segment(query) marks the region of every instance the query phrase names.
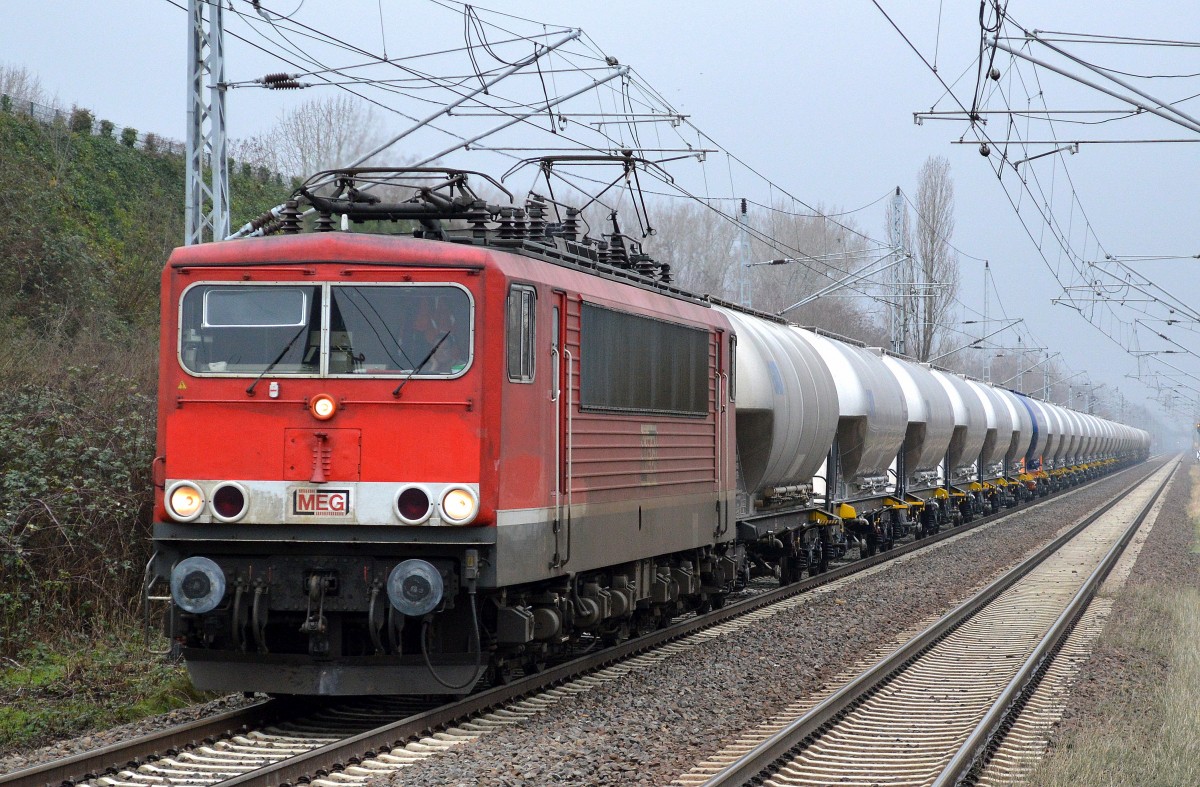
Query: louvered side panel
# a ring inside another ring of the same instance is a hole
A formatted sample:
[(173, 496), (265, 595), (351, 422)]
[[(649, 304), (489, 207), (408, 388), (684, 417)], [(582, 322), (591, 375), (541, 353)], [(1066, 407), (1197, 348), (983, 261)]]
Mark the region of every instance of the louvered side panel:
[[(580, 408), (579, 346), (580, 304), (574, 301), (568, 309), (567, 338), (573, 355), (571, 380), (572, 414), (570, 426), (571, 490), (577, 502), (602, 502), (713, 493), (716, 488), (717, 472), (717, 436), (715, 412), (717, 397), (716, 365), (718, 348), (716, 335), (709, 335), (707, 365), (707, 415), (687, 416), (653, 413), (588, 411)], [(629, 352), (637, 352), (636, 337), (631, 337)]]

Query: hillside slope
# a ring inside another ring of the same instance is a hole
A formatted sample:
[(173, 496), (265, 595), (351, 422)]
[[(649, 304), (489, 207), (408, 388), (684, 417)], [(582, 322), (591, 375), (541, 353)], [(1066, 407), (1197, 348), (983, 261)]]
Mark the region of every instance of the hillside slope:
[[(45, 124), (29, 117), (0, 111), (0, 391), (6, 406), (0, 409), (0, 596), (0, 656), (11, 655), (33, 641), (53, 641), (66, 632), (84, 632), (132, 617), (149, 545), (150, 466), (153, 456), (159, 274), (169, 253), (183, 238), (184, 162), (181, 156), (126, 147), (120, 140), (71, 131), (65, 122)], [(255, 215), (286, 198), (289, 186), (239, 171), (232, 182), (235, 221)]]

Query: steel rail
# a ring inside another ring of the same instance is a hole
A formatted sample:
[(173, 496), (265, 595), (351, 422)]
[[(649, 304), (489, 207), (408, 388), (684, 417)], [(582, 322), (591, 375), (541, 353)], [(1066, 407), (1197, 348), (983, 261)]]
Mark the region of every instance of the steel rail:
[(1060, 649), (1132, 539), (1159, 500), (1181, 465), (1177, 459), (1175, 468), (1171, 470), (1121, 537), (1110, 549), (1050, 628), (1013, 678), (934, 782), (934, 787), (948, 787), (952, 785), (971, 784), (989, 760), (995, 746), (1004, 736), (1031, 693), (1035, 690)]
[[(606, 650), (561, 663), (539, 673), (311, 751), (220, 783), (222, 787), (294, 784), (313, 775), (323, 774), (389, 749), (403, 746), (407, 741), (579, 676), (744, 614), (806, 592), (982, 526), (1042, 505), (1067, 499), (1100, 480), (1116, 478), (1141, 466), (1133, 465), (1093, 479), (1049, 498), (1031, 500), (924, 538), (896, 546), (867, 558), (860, 558), (798, 582), (731, 603), (718, 610), (680, 622)], [(43, 785), (57, 787), (119, 770), (294, 716), (298, 710), (312, 711), (311, 697), (272, 700), (154, 733), (88, 753), (84, 753), (0, 776), (0, 785)], [(303, 708), (302, 699), (309, 699), (309, 707)]]
[(114, 744), (92, 752), (86, 752), (0, 776), (0, 785), (61, 785), (96, 777), (163, 754), (189, 748), (248, 731), (253, 728), (274, 722), (295, 712), (298, 704), (288, 700), (267, 700), (248, 707), (237, 709), (140, 737), (130, 741)]
[(781, 761), (788, 759), (806, 746), (808, 741), (819, 736), (839, 719), (981, 610), (1064, 545), (1104, 515), (1157, 472), (1166, 463), (1158, 463), (1150, 471), (1122, 490), (1109, 501), (1017, 566), (1010, 570), (869, 669), (792, 722), (703, 782), (703, 787), (734, 787), (753, 783)]

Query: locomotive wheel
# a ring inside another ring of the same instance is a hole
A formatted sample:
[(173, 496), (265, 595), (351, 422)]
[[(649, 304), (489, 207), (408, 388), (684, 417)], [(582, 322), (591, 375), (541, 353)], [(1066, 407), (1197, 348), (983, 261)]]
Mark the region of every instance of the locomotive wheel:
[(632, 635), (638, 637), (643, 636), (652, 632), (658, 627), (657, 616), (653, 615), (649, 610), (637, 610), (634, 614), (630, 625)]
[(602, 641), (605, 646), (614, 646), (628, 639), (630, 635), (630, 624), (624, 621), (613, 629), (602, 634)]
[(491, 667), (491, 683), (496, 686), (507, 685), (517, 678), (519, 669), (518, 664), (514, 661), (505, 659), (497, 663), (493, 663)]
[(828, 571), (830, 561), (828, 552), (823, 549), (820, 556), (818, 559), (815, 572), (810, 567), (810, 574), (823, 573)]

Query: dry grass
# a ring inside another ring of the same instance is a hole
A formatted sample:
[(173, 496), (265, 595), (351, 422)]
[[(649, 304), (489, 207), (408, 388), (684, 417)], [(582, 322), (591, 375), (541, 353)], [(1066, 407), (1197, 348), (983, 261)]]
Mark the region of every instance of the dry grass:
[[(1200, 784), (1200, 647), (1200, 590), (1193, 575), (1125, 588), (1094, 654), (1100, 676), (1085, 675), (1082, 680), (1096, 683), (1075, 688), (1090, 698), (1092, 705), (1080, 723), (1069, 729), (1029, 778), (1028, 784), (1049, 787), (1108, 787), (1117, 785), (1176, 786)], [(1200, 468), (1191, 467), (1191, 497), (1186, 508), (1194, 531), (1191, 552), (1200, 544)]]
[(1192, 552), (1200, 552), (1200, 467), (1192, 466), (1189, 470), (1189, 477), (1191, 493), (1187, 507), (1188, 515), (1193, 525), (1195, 535), (1192, 546)]

